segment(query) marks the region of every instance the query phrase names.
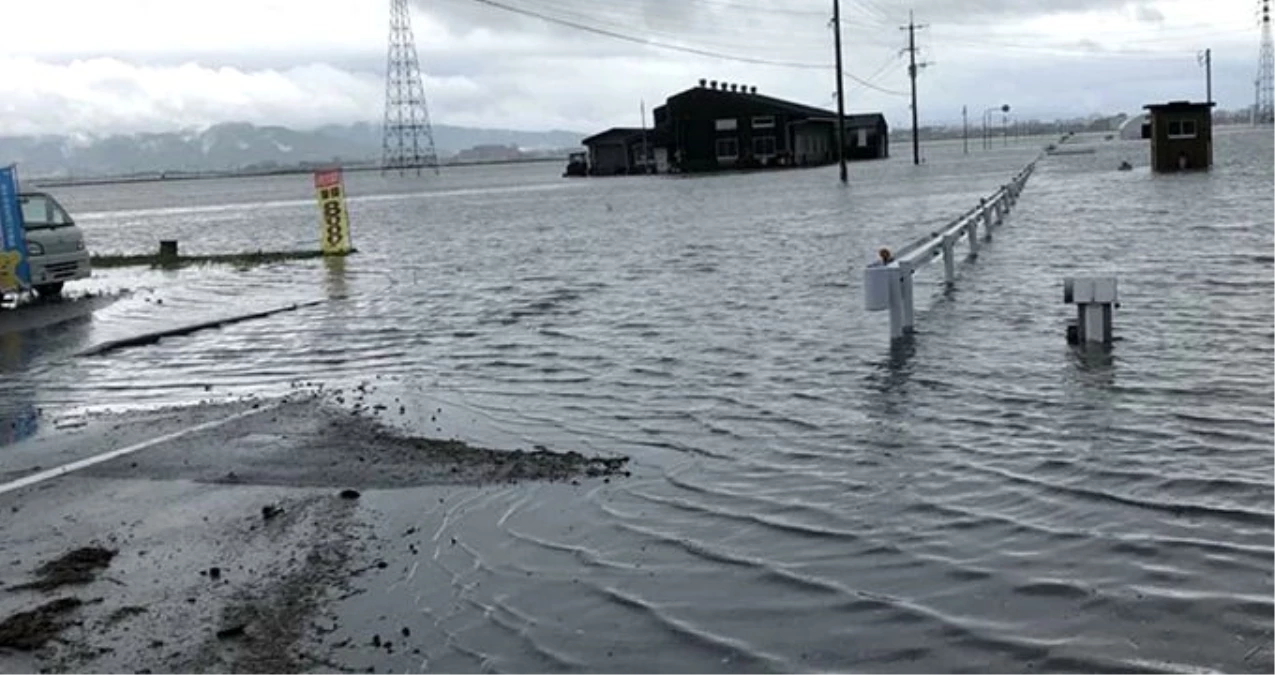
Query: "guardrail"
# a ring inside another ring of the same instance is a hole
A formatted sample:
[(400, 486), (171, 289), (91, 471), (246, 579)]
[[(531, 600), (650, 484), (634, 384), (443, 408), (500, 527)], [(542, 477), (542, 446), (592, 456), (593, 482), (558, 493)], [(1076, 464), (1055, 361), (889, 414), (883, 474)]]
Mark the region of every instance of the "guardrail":
[(983, 238), (990, 239), (992, 229), (1003, 222), (1034, 170), (1039, 156), (990, 196), (979, 200), (979, 205), (950, 222), (940, 230), (906, 246), (895, 254), (884, 248), (879, 251), (880, 260), (869, 265), (864, 272), (864, 287), (865, 309), (872, 311), (889, 310), (891, 339), (897, 339), (912, 331), (914, 326), (913, 275), (915, 271), (940, 255), (944, 258), (945, 281), (950, 288), (955, 282), (955, 246), (963, 237), (968, 241), (970, 257), (977, 257), (980, 240), (980, 227)]

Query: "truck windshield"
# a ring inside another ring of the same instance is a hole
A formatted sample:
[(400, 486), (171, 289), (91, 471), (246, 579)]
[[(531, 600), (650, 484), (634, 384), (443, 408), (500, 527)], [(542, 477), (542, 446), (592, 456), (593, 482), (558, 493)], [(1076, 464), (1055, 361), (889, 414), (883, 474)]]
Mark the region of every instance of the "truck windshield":
[(57, 202), (46, 195), (38, 194), (20, 195), (21, 209), (25, 228), (29, 230), (36, 229), (46, 229), (64, 226), (68, 226), (73, 224), (70, 218)]

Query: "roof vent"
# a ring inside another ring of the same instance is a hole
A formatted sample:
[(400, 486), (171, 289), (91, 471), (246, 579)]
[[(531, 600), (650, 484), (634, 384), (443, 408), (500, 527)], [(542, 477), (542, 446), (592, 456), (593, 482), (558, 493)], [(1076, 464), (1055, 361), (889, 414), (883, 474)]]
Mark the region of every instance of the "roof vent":
[(716, 90), (718, 87), (718, 83), (716, 80), (712, 80), (710, 84), (710, 88)]
[(729, 84), (729, 88), (731, 92), (735, 92), (737, 89), (737, 84), (733, 83)]
[(703, 78), (702, 78), (698, 81), (700, 89), (706, 86), (707, 80)]
[(750, 89), (749, 93), (752, 94), (756, 94), (757, 92), (757, 87), (755, 86), (751, 86)]

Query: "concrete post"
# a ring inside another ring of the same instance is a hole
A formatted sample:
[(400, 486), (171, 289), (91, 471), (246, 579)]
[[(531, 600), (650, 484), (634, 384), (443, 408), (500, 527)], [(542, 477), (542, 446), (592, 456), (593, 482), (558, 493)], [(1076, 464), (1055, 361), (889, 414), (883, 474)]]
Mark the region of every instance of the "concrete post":
[(1069, 330), (1068, 340), (1074, 344), (1110, 344), (1113, 340), (1113, 309), (1118, 304), (1117, 281), (1116, 277), (1079, 277), (1064, 279), (1064, 302), (1077, 305), (1077, 319), (1074, 332)]
[(913, 333), (914, 322), (913, 281), (913, 272), (910, 265), (900, 265), (902, 281), (901, 283), (903, 307), (902, 317), (903, 323), (903, 329), (905, 333)]
[(969, 244), (971, 257), (976, 257), (979, 245), (979, 226), (980, 222), (985, 216), (985, 211), (981, 210), (970, 218), (967, 237)]
[(948, 236), (943, 239), (942, 248), (944, 261), (945, 281), (948, 287), (954, 286), (955, 278), (954, 241), (952, 236)]
[(890, 331), (892, 339), (902, 338), (904, 334), (904, 322), (903, 275), (901, 271), (890, 275), (889, 286), (889, 299)]

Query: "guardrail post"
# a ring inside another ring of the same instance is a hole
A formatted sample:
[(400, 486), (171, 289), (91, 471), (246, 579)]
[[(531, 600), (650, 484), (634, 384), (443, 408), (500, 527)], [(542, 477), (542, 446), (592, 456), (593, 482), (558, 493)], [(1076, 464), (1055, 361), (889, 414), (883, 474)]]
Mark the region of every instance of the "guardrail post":
[(953, 286), (955, 281), (954, 239), (952, 235), (944, 237), (942, 245), (942, 252), (944, 260), (945, 280), (948, 287)]
[(909, 333), (913, 332), (914, 322), (913, 279), (913, 270), (910, 264), (904, 264), (900, 266), (901, 274), (901, 289), (903, 328), (904, 332)]
[(985, 218), (986, 210), (986, 200), (981, 198), (978, 212), (970, 218), (967, 237), (970, 249), (970, 255), (973, 257), (977, 256), (979, 244), (979, 226), (981, 221)]
[(894, 267), (889, 278), (889, 299), (890, 331), (892, 339), (902, 338), (904, 334), (903, 270), (899, 267)]

